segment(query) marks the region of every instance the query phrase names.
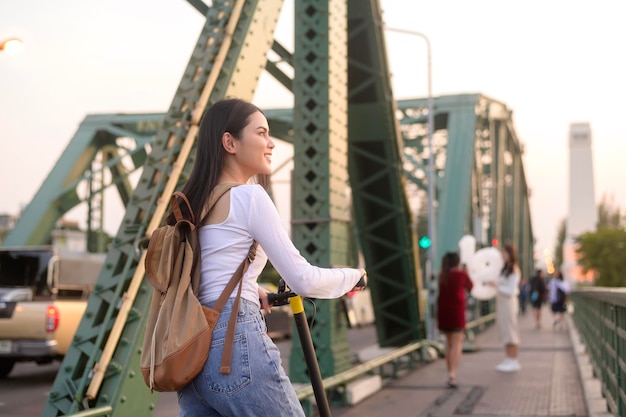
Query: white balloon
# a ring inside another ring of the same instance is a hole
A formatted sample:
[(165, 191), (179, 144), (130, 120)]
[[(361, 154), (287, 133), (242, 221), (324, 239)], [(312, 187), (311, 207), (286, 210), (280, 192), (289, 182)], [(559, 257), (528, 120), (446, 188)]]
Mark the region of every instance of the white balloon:
[(474, 236), (470, 235), (465, 235), (459, 240), (460, 260), (461, 264), (468, 265), (469, 259), (473, 256), (476, 251), (476, 240)]
[(501, 270), (504, 265), (504, 261), (500, 252), (496, 247), (489, 247), (478, 250), (470, 259), (468, 263), (468, 273), (474, 284), (471, 293), (473, 297), (479, 300), (487, 300), (495, 297), (497, 292), (496, 286), (487, 284), (490, 282), (496, 282)]

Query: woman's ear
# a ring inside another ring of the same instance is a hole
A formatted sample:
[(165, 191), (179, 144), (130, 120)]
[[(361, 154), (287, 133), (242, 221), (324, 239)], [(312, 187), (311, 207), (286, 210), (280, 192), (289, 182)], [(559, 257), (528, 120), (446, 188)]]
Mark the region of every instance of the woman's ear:
[(230, 132), (225, 132), (222, 137), (222, 144), (224, 148), (227, 153), (234, 154), (236, 150), (235, 141), (236, 143), (235, 139)]

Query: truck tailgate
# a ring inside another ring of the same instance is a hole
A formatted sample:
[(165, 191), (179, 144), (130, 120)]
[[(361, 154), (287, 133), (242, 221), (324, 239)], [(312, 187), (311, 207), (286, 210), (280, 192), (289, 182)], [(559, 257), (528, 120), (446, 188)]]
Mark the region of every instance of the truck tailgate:
[(59, 325), (54, 336), (58, 343), (58, 348), (59, 354), (65, 355), (73, 339), (75, 333), (79, 325), (87, 306), (87, 300), (55, 300), (54, 305), (58, 307), (59, 315)]
[(6, 311), (7, 314), (0, 314), (0, 340), (35, 339), (45, 339), (48, 337), (45, 326), (46, 314), (46, 309), (50, 302), (37, 302), (29, 301), (27, 302), (0, 302), (0, 311)]
[[(70, 345), (87, 306), (87, 300), (57, 300), (53, 302), (49, 301), (5, 302), (0, 302), (0, 353), (11, 353), (11, 346), (16, 347), (15, 343), (27, 344), (32, 348), (34, 341), (44, 342), (49, 341), (54, 343), (53, 345), (45, 344), (39, 344), (35, 346), (54, 346), (54, 355), (65, 355)], [(51, 306), (55, 307), (58, 320), (58, 327), (52, 332), (46, 331), (46, 323), (47, 319), (46, 310)]]

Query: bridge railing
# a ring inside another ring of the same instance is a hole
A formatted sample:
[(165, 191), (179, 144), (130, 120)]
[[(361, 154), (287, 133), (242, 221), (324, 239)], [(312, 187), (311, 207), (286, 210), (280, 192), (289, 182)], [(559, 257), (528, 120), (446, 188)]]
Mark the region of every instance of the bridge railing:
[(573, 291), (571, 295), (571, 301), (573, 308), (573, 320), (589, 355), (594, 375), (601, 382), (602, 394), (605, 398), (610, 412), (615, 415), (623, 415), (626, 410), (626, 289), (608, 288), (593, 288)]

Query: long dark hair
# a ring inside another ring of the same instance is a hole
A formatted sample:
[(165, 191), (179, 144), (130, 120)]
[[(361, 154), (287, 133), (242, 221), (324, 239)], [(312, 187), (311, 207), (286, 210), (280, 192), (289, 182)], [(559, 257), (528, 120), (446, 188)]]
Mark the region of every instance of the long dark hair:
[[(249, 124), (251, 115), (261, 111), (258, 107), (244, 100), (236, 98), (225, 98), (215, 103), (206, 110), (201, 120), (199, 127), (194, 164), (191, 174), (182, 191), (187, 197), (196, 216), (200, 216), (207, 202), (212, 191), (217, 184), (224, 165), (225, 151), (222, 145), (222, 136), (228, 131), (235, 139), (239, 139), (244, 128)], [(266, 189), (269, 182), (267, 176), (259, 176), (258, 180)], [(169, 213), (166, 221), (171, 224), (173, 220), (173, 214)], [(200, 223), (202, 219), (196, 218), (196, 222)]]
[(439, 276), (439, 283), (445, 284), (447, 280), (448, 275), (451, 269), (459, 266), (460, 262), (460, 258), (458, 253), (454, 252), (449, 252), (444, 255), (442, 259), (441, 268)]
[(517, 252), (514, 246), (510, 244), (505, 244), (504, 249), (508, 255), (508, 259), (505, 263), (501, 271), (501, 274), (508, 277), (514, 270), (514, 269), (517, 264)]

